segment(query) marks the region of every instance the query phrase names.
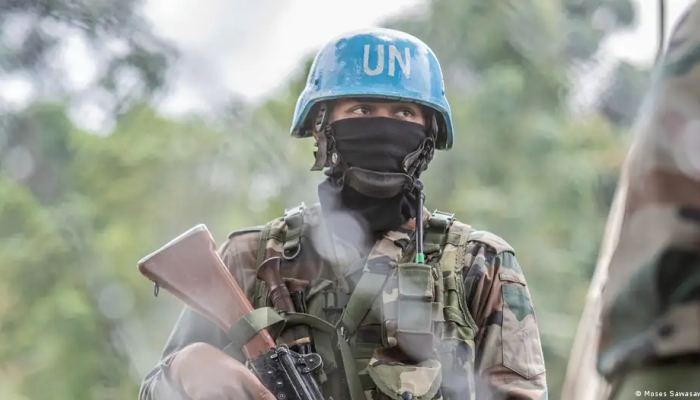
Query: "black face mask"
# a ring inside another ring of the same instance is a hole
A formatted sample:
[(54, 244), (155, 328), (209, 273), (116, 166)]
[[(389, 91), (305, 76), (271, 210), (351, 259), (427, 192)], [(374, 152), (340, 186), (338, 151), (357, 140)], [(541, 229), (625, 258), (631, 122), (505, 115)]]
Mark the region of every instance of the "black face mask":
[(396, 228), (416, 215), (415, 210), (418, 192), (413, 181), (421, 171), (412, 170), (429, 140), (424, 127), (420, 124), (388, 118), (351, 118), (334, 122), (330, 126), (331, 131), (329, 148), (333, 165), (325, 172), (327, 179), (319, 185), (318, 192), (320, 201), (326, 217), (336, 233), (349, 240), (358, 241), (368, 233), (379, 233)]

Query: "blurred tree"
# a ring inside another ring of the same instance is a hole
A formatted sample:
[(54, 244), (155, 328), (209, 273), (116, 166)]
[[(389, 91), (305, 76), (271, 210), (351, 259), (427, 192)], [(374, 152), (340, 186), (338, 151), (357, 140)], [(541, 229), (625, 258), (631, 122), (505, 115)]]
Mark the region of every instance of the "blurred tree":
[[(146, 101), (163, 85), (169, 63), (176, 54), (168, 44), (155, 36), (137, 10), (141, 1), (96, 2), (60, 0), (40, 1), (36, 0), (18, 1), (0, 1), (0, 81), (18, 80), (25, 83), (30, 102), (54, 99), (78, 107), (78, 118), (90, 117), (81, 106), (88, 102), (96, 103), (107, 119), (125, 112), (136, 102)], [(0, 161), (0, 170), (8, 170), (10, 178), (26, 184), (42, 203), (57, 199), (58, 193), (68, 182), (55, 175), (62, 173), (61, 167), (72, 156), (65, 143), (69, 120), (44, 107), (32, 108), (20, 112), (9, 104), (0, 107)], [(67, 78), (66, 51), (85, 44), (87, 61), (93, 63), (80, 78), (80, 83)]]
[[(163, 85), (170, 57), (175, 55), (174, 48), (150, 32), (150, 28), (139, 13), (140, 0), (128, 0), (116, 2), (100, 2), (61, 0), (2, 0), (0, 4), (0, 71), (5, 75), (22, 74), (22, 78), (28, 78), (48, 94), (75, 94), (75, 88), (63, 86), (62, 71), (59, 65), (61, 61), (60, 51), (65, 50), (66, 40), (72, 38), (85, 41), (93, 61), (98, 62), (96, 84), (114, 94), (120, 89), (127, 92), (118, 94), (119, 100), (123, 101), (135, 96), (144, 96)], [(138, 76), (128, 82), (140, 87), (118, 88), (121, 74), (135, 72)]]
[(64, 207), (47, 207), (39, 205), (29, 191), (0, 176), (0, 296), (2, 305), (0, 363), (3, 377), (0, 381), (0, 391), (3, 399), (112, 399), (134, 397), (133, 384), (128, 381), (129, 370), (124, 356), (113, 348), (110, 338), (114, 328), (110, 321), (102, 317), (94, 304), (86, 274), (90, 259), (90, 249), (76, 247), (86, 238), (72, 228), (75, 224), (64, 224), (76, 215)]
[(40, 203), (50, 203), (71, 192), (73, 185), (69, 176), (66, 176), (66, 169), (75, 154), (70, 145), (70, 135), (73, 128), (71, 121), (66, 117), (64, 106), (53, 104), (38, 104), (11, 116), (5, 116), (6, 122), (4, 131), (5, 135), (4, 146), (0, 146), (0, 151), (5, 156), (1, 158), (0, 170), (4, 172), (8, 178), (21, 182), (31, 191)]
[[(0, 81), (21, 81), (29, 96), (27, 106), (0, 105), (0, 270), (2, 276), (3, 317), (0, 323), (2, 333), (0, 395), (3, 399), (100, 399), (135, 398), (136, 394), (128, 357), (115, 339), (120, 323), (119, 319), (110, 319), (99, 307), (107, 273), (93, 234), (99, 218), (95, 218), (93, 200), (82, 193), (75, 173), (76, 131), (66, 113), (66, 104), (97, 100), (107, 113), (117, 115), (130, 108), (135, 101), (146, 101), (163, 85), (168, 64), (175, 54), (168, 44), (154, 36), (137, 12), (138, 2), (14, 1), (0, 1)], [(66, 78), (65, 51), (76, 44), (85, 45), (96, 72), (91, 80), (77, 83)], [(42, 99), (55, 99), (59, 104), (42, 103)]]

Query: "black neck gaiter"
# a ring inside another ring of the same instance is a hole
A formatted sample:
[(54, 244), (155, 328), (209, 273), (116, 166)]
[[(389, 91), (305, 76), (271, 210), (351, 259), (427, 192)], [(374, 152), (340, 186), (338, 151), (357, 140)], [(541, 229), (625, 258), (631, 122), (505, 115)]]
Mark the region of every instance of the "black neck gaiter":
[(403, 163), (407, 156), (415, 152), (426, 138), (425, 128), (420, 124), (388, 118), (351, 118), (334, 122), (330, 125), (331, 133), (340, 162), (325, 172), (327, 177), (318, 187), (319, 199), (326, 219), (335, 233), (356, 245), (362, 245), (377, 235), (397, 227), (415, 217), (417, 192), (404, 190), (392, 197), (375, 196), (361, 193), (346, 184), (345, 174), (348, 168), (354, 167), (381, 173), (406, 173)]

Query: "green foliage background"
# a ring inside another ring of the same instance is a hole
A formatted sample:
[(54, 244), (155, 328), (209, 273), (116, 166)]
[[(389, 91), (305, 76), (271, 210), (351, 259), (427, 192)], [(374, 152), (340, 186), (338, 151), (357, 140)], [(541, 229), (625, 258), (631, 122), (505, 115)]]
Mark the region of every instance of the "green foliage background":
[[(167, 294), (154, 300), (150, 283), (138, 274), (135, 261), (193, 225), (204, 222), (221, 242), (230, 230), (263, 223), (302, 201), (313, 204), (321, 174), (308, 172), (312, 162), (312, 143), (287, 137), (295, 99), (303, 87), (309, 60), (300, 62), (298, 73), (263, 104), (232, 103), (215, 117), (165, 118), (148, 105), (166, 82), (164, 70), (176, 60), (177, 50), (154, 36), (138, 14), (138, 2), (94, 3), (55, 0), (0, 3), (0, 37), (7, 38), (10, 18), (30, 16), (35, 24), (19, 46), (0, 46), (0, 64), (5, 75), (27, 70), (43, 90), (33, 103), (21, 110), (1, 109), (0, 136), (0, 398), (10, 400), (39, 399), (135, 399), (141, 378), (155, 363), (181, 305)], [(544, 342), (551, 400), (559, 397), (570, 346), (592, 272), (617, 173), (627, 147), (629, 127), (647, 83), (647, 73), (622, 62), (614, 72), (613, 84), (587, 113), (570, 113), (574, 83), (571, 70), (592, 60), (601, 41), (614, 30), (634, 22), (634, 9), (628, 0), (524, 0), (501, 2), (432, 0), (417, 13), (386, 21), (384, 25), (413, 33), (430, 45), (441, 59), (457, 132), (453, 150), (439, 153), (425, 176), (428, 208), (454, 212), (462, 220), (502, 236), (514, 246), (530, 285)], [(68, 106), (79, 94), (54, 83), (61, 80), (51, 68), (51, 52), (59, 38), (42, 28), (47, 23), (82, 31), (96, 47), (110, 39), (125, 42), (129, 51), (105, 56), (107, 68), (95, 89), (111, 98), (117, 123), (106, 136), (82, 131), (69, 120)], [(140, 84), (125, 94), (116, 78), (122, 69), (137, 70)], [(602, 13), (615, 24), (594, 25)]]

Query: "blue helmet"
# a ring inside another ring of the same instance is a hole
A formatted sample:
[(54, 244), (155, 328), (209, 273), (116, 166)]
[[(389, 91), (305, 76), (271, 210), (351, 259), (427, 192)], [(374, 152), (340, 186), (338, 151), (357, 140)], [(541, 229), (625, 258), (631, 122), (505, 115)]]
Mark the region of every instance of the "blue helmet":
[(316, 56), (311, 67), (305, 88), (297, 100), (291, 130), (292, 136), (300, 138), (312, 136), (312, 117), (309, 115), (313, 107), (323, 101), (351, 97), (374, 98), (417, 103), (434, 110), (437, 124), (436, 149), (451, 149), (453, 141), (453, 131), (450, 106), (445, 96), (443, 76), (438, 60), (432, 50), (422, 41), (411, 35), (395, 30), (375, 28), (345, 34), (327, 43)]

